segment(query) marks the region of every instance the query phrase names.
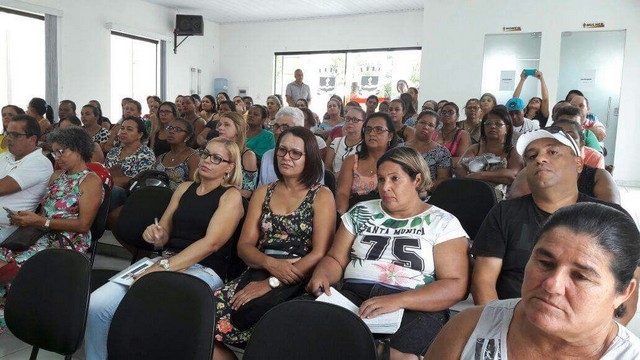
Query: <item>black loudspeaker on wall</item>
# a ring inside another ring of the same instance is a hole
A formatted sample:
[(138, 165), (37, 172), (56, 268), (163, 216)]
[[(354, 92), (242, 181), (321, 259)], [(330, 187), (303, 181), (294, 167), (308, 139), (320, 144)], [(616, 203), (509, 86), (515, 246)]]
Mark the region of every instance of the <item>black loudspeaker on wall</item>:
[(203, 17), (198, 15), (176, 15), (175, 34), (179, 36), (192, 36), (197, 35), (201, 36), (204, 35)]

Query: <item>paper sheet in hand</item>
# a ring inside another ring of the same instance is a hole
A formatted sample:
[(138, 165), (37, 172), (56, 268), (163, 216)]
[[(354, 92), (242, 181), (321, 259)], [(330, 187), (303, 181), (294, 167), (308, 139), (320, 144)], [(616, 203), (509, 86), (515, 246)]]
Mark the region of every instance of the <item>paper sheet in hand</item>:
[(133, 277), (142, 273), (157, 262), (161, 258), (159, 257), (152, 259), (145, 257), (136, 262), (112, 277), (108, 280), (125, 286), (131, 286), (134, 281)]
[[(363, 321), (369, 328), (372, 333), (381, 334), (394, 334), (400, 327), (404, 311), (404, 309), (400, 309), (390, 313), (379, 315), (371, 319), (362, 319)], [(359, 316), (359, 307), (352, 302), (334, 288), (330, 287), (331, 297), (324, 293), (315, 300), (318, 301), (334, 304), (344, 308)]]

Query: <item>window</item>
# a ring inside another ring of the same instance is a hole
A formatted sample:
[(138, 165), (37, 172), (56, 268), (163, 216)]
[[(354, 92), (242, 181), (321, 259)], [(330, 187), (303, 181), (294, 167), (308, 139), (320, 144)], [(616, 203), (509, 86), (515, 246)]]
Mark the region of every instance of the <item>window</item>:
[(321, 117), (326, 111), (326, 103), (331, 96), (336, 94), (342, 97), (345, 101), (356, 101), (364, 105), (368, 96), (375, 95), (382, 101), (399, 97), (397, 86), (398, 82), (403, 80), (411, 87), (419, 87), (421, 52), (420, 48), (360, 50), (321, 52), (289, 53), (275, 53), (275, 79), (274, 93), (285, 95), (287, 84), (294, 80), (294, 71), (299, 68), (303, 70), (305, 83), (310, 86), (312, 100), (309, 107)]
[[(34, 97), (45, 98), (45, 27), (44, 16), (35, 15), (7, 9), (0, 8), (0, 106), (11, 104), (21, 107), (25, 110), (30, 99)], [(3, 126), (0, 122), (0, 130)]]
[(111, 113), (109, 114), (114, 122), (122, 116), (121, 99), (127, 97), (133, 98), (141, 103), (143, 114), (148, 110), (146, 103), (147, 96), (157, 94), (159, 85), (159, 70), (158, 41), (148, 39), (121, 33), (111, 32)]

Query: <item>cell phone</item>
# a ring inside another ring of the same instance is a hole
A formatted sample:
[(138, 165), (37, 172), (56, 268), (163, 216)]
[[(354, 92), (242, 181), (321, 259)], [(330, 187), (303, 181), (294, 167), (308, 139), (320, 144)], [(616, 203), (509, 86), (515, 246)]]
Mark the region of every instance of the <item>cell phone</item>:
[(4, 210), (10, 215), (16, 215), (17, 213), (17, 212), (10, 209), (6, 207), (3, 207)]
[(535, 76), (535, 75), (537, 71), (537, 69), (524, 69), (524, 74), (527, 76)]

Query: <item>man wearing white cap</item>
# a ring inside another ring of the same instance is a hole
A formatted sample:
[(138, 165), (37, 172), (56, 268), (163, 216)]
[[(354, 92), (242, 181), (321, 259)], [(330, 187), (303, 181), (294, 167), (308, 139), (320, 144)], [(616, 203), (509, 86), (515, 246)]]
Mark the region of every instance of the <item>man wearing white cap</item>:
[[(606, 204), (626, 213), (622, 207), (595, 199), (578, 192), (577, 183), (578, 177), (583, 167), (578, 144), (561, 128), (552, 126), (544, 129), (534, 130), (523, 134), (518, 141), (516, 149), (524, 158), (526, 175), (531, 194), (516, 199), (502, 201), (492, 209), (485, 219), (474, 241), (472, 251), (476, 258), (472, 279), (471, 289), (475, 304), (486, 304), (494, 300), (520, 297), (525, 265), (528, 261), (534, 244), (534, 238), (546, 219), (560, 208), (579, 202), (596, 202)], [(629, 316), (619, 320), (624, 323), (628, 322), (634, 314), (637, 297), (637, 293), (628, 304)]]

